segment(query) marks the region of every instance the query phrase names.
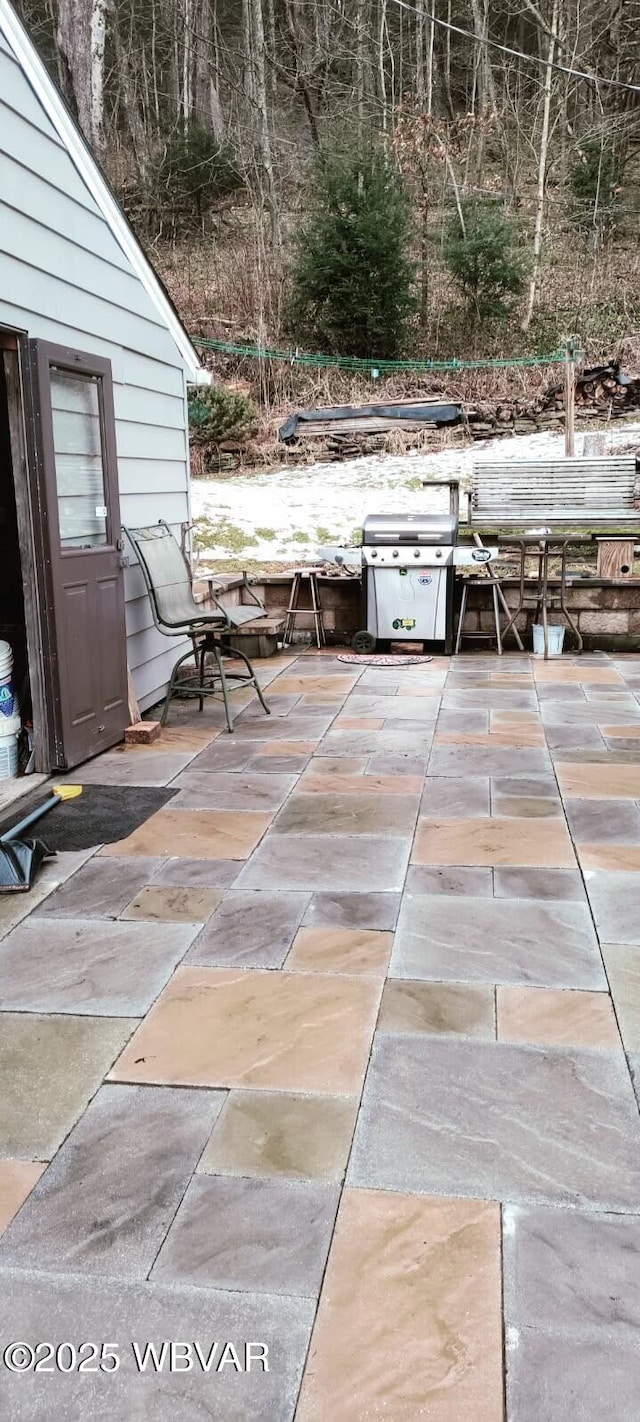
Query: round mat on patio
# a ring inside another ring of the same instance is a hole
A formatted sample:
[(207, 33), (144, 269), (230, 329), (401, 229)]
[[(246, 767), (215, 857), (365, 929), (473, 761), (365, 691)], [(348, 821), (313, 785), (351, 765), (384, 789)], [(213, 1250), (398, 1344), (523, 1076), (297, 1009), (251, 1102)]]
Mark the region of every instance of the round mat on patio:
[(349, 663), (357, 663), (363, 665), (392, 666), (404, 666), (430, 662), (433, 658), (427, 655), (377, 654), (367, 654), (350, 653), (338, 655), (337, 661)]

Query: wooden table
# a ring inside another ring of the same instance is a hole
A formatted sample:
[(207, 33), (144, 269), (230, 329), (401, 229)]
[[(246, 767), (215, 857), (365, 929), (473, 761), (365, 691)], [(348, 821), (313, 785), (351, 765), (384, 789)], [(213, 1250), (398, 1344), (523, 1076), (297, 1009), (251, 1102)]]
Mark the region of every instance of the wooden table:
[[(500, 541), (501, 548), (514, 548), (519, 552), (520, 567), (519, 603), (502, 633), (503, 640), (526, 605), (535, 606), (537, 621), (542, 620), (544, 639), (544, 658), (548, 660), (548, 613), (553, 607), (561, 612), (576, 639), (578, 653), (583, 651), (583, 640), (576, 624), (566, 606), (566, 568), (568, 552), (572, 545), (584, 544), (584, 534), (527, 534)], [(526, 557), (537, 558), (537, 569), (534, 592), (526, 593)], [(558, 557), (561, 561), (559, 590), (551, 591), (549, 585), (549, 560)]]

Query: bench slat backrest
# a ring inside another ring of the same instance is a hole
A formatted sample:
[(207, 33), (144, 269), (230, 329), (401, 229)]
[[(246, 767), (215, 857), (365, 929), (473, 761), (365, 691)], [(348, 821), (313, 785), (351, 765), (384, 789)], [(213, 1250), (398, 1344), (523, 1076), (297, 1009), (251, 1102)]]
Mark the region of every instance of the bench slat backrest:
[(636, 459), (632, 456), (551, 459), (531, 461), (481, 461), (474, 465), (470, 512), (471, 522), (500, 522), (521, 526), (528, 523), (592, 523), (625, 521), (635, 517), (640, 520), (640, 481)]

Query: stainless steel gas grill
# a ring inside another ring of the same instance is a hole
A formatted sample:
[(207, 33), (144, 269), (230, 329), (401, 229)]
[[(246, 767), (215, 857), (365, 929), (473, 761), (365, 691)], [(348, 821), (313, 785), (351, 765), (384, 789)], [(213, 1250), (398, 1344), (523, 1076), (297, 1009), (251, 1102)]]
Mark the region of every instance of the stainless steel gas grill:
[(356, 634), (359, 650), (373, 649), (377, 641), (402, 640), (444, 642), (447, 654), (451, 651), (452, 637), (454, 554), (458, 530), (458, 516), (452, 514), (370, 515), (364, 520), (362, 549), (366, 631)]
[(483, 564), (497, 557), (497, 548), (458, 546), (458, 489), (455, 481), (439, 481), (450, 485), (450, 512), (435, 514), (379, 514), (367, 516), (363, 525), (362, 559), (363, 563), (363, 629), (353, 637), (353, 646), (361, 652), (373, 651), (378, 641), (443, 642), (446, 655), (452, 652), (454, 575), (456, 564)]

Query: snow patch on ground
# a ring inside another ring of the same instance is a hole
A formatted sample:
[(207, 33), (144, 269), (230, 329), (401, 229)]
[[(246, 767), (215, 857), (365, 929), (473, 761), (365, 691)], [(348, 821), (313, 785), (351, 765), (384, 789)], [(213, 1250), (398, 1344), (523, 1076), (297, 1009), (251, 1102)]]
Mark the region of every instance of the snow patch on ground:
[[(236, 556), (258, 562), (289, 562), (311, 555), (318, 544), (352, 544), (368, 513), (436, 511), (446, 506), (447, 490), (423, 490), (421, 479), (454, 476), (470, 482), (473, 464), (499, 454), (500, 461), (534, 459), (563, 454), (564, 435), (544, 432), (532, 435), (496, 439), (464, 449), (458, 448), (431, 454), (409, 452), (401, 456), (385, 455), (368, 456), (342, 463), (322, 463), (296, 468), (286, 467), (265, 473), (250, 472), (232, 479), (192, 481), (192, 518), (203, 521), (206, 545), (201, 557), (207, 562)], [(626, 425), (606, 435), (608, 450), (630, 442), (640, 435), (640, 424)], [(582, 453), (583, 435), (576, 438), (576, 454)]]

